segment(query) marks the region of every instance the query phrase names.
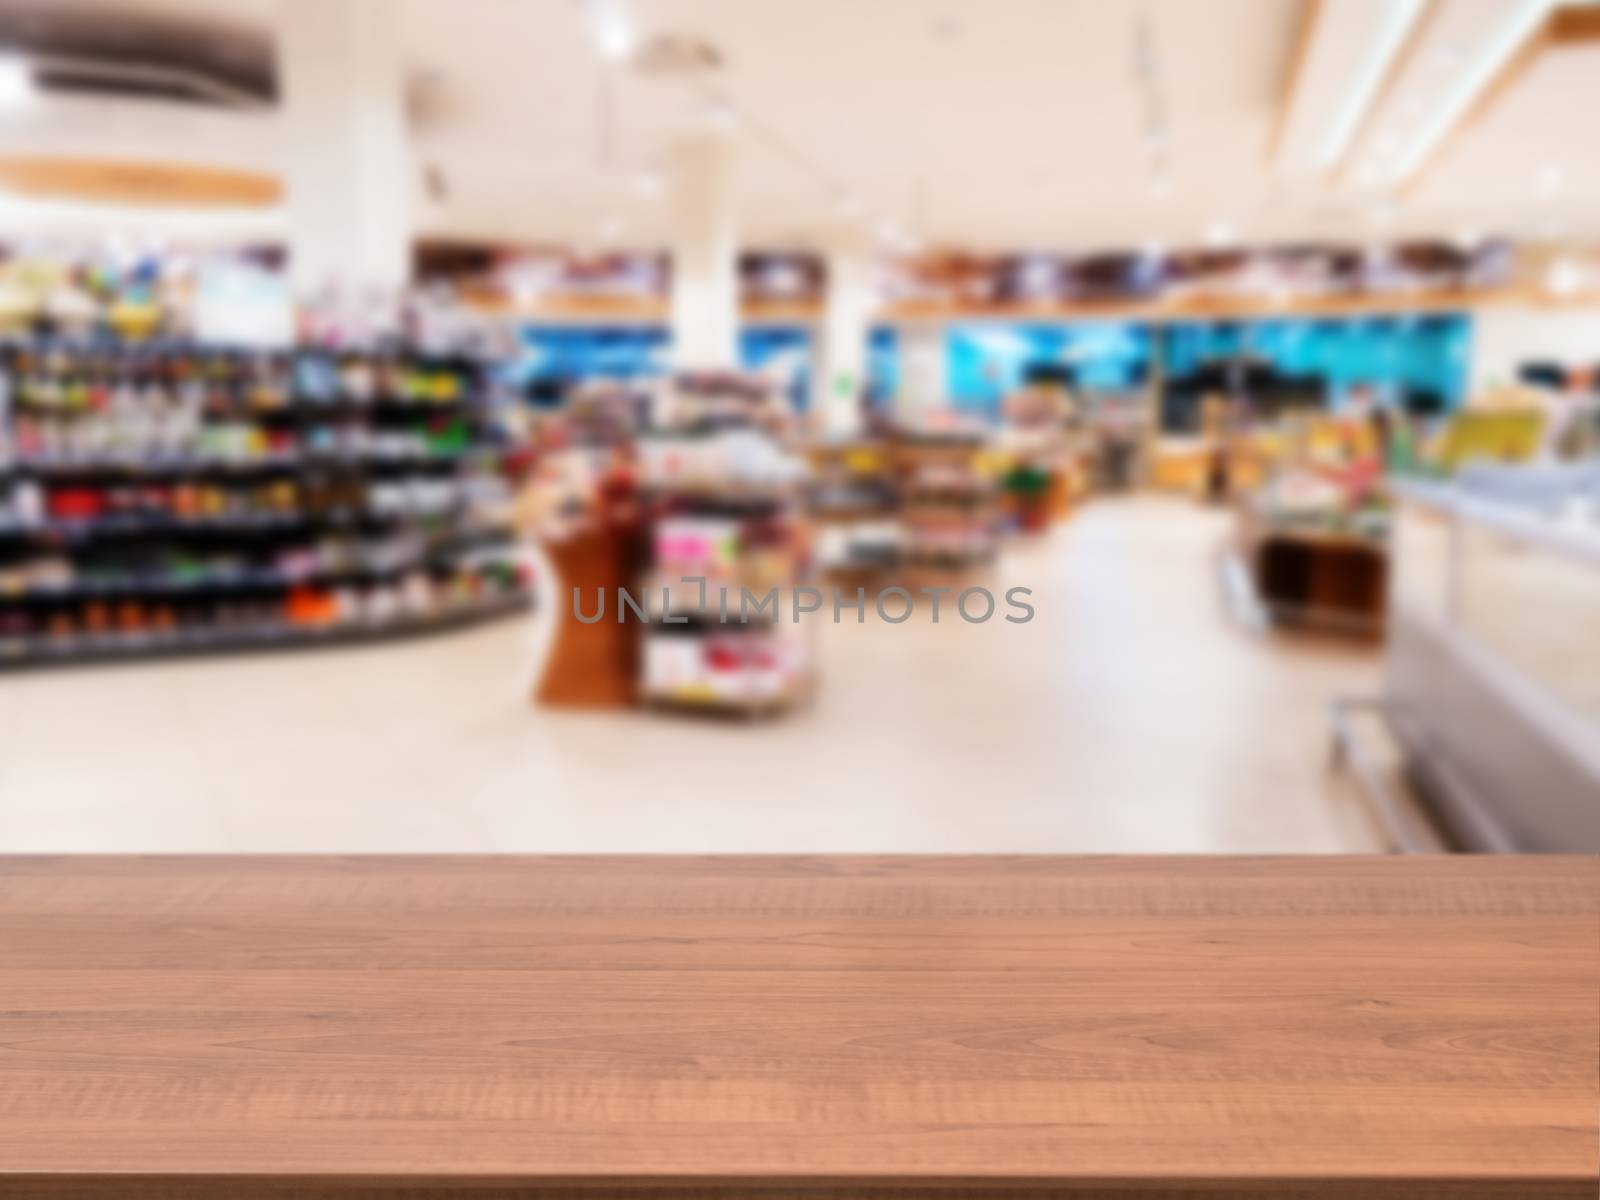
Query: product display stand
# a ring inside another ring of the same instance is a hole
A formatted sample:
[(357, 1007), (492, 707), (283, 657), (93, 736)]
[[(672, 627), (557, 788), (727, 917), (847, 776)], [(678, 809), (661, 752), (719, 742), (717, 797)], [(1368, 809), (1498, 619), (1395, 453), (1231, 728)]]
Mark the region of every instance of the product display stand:
[(649, 528), (648, 565), (641, 580), (652, 599), (667, 598), (645, 628), (639, 698), (650, 706), (745, 716), (774, 714), (796, 706), (811, 695), (816, 658), (807, 629), (788, 617), (743, 619), (742, 594), (747, 589), (758, 603), (775, 590), (780, 605), (792, 604), (792, 588), (810, 577), (812, 536), (800, 502), (805, 463), (791, 451), (792, 420), (783, 401), (764, 380), (735, 373), (693, 373), (672, 378), (658, 402), (656, 426), (641, 443)]
[(1287, 624), (1311, 626), (1362, 634), (1382, 633), (1387, 602), (1389, 550), (1385, 539), (1358, 533), (1312, 527), (1276, 524), (1262, 520), (1251, 503), (1240, 505), (1238, 548), (1255, 588), (1257, 601), (1268, 615)]
[(992, 563), (998, 551), (999, 495), (993, 479), (978, 466), (986, 447), (985, 439), (969, 434), (904, 434), (896, 441), (895, 456), (900, 490), (903, 533), (900, 563), (909, 575), (919, 578), (950, 578)]
[(880, 585), (898, 563), (902, 537), (899, 490), (891, 442), (884, 438), (860, 437), (841, 441), (814, 442), (806, 448), (812, 474), (807, 511), (817, 530), (817, 556), (819, 567), (829, 581), (844, 587)]

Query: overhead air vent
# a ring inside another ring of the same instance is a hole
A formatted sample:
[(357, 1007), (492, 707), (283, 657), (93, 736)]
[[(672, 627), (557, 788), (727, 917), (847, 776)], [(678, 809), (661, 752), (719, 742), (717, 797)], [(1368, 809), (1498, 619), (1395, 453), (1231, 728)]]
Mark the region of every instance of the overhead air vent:
[(47, 94), (129, 98), (223, 107), (261, 107), (276, 102), (277, 84), (272, 41), (269, 29), (236, 24), (117, 11), (67, 0), (7, 0), (0, 8), (0, 45), (27, 56), (38, 88)]
[(32, 55), (35, 84), (46, 93), (154, 100), (236, 108), (254, 108), (271, 104), (271, 96), (249, 88), (243, 88), (202, 71), (168, 65), (45, 54)]

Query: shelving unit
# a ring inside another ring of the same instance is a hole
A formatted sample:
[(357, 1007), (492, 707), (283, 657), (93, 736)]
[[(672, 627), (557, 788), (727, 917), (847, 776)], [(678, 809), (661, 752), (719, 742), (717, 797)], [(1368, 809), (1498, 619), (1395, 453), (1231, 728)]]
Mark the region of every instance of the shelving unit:
[(494, 510), (506, 503), (491, 403), (479, 366), (468, 359), (426, 357), (403, 349), (251, 353), (176, 342), (146, 344), (31, 342), (0, 346), (0, 666), (26, 666), (133, 656), (364, 641), (448, 628), (527, 607), (530, 580), (507, 525)]
[[(775, 587), (787, 604), (792, 588), (811, 574), (811, 537), (801, 501), (802, 462), (786, 447), (789, 419), (764, 383), (744, 376), (700, 374), (674, 379), (657, 410), (663, 423), (643, 441), (645, 521), (648, 549), (642, 582), (653, 603), (667, 602), (643, 630), (638, 696), (645, 705), (751, 716), (776, 714), (801, 702), (812, 693), (815, 656), (807, 632), (791, 621), (741, 623), (737, 611), (744, 586), (759, 598)], [(725, 589), (733, 620), (721, 620), (720, 589)]]
[(998, 552), (999, 494), (993, 480), (978, 470), (978, 459), (986, 447), (982, 438), (955, 434), (903, 434), (895, 443), (895, 458), (901, 504), (902, 537), (899, 564), (902, 569), (918, 574), (957, 574), (991, 564)]

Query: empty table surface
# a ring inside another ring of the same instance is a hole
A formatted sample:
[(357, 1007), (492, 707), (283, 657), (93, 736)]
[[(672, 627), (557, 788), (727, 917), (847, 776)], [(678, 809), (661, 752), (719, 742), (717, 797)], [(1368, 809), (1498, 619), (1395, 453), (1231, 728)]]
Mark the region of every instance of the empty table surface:
[(65, 857), (0, 859), (0, 1196), (526, 1196), (674, 1188), (686, 1195), (857, 1195), (938, 1187), (1102, 1196), (1594, 1197), (1600, 994), (1600, 860), (1572, 858), (635, 857)]

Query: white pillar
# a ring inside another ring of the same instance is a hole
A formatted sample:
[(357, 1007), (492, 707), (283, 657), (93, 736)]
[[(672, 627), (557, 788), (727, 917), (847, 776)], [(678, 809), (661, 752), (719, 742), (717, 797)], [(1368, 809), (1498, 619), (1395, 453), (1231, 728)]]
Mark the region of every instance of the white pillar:
[(840, 234), (831, 239), (826, 257), (826, 286), (812, 403), (826, 433), (832, 436), (849, 436), (860, 431), (861, 398), (867, 383), (870, 323), (875, 306), (870, 260), (864, 241), (858, 234)]
[(947, 331), (941, 323), (902, 325), (899, 339), (901, 375), (895, 410), (902, 420), (912, 422), (928, 411), (946, 408), (950, 406)]
[(729, 369), (738, 364), (738, 245), (734, 148), (730, 134), (710, 131), (683, 141), (677, 148), (673, 171), (671, 309), (674, 366), (678, 369)]
[(396, 295), (410, 280), (414, 175), (407, 135), (399, 10), (388, 0), (279, 0), (279, 74), (289, 231), (290, 272), (297, 298), (336, 295), (344, 299)]

